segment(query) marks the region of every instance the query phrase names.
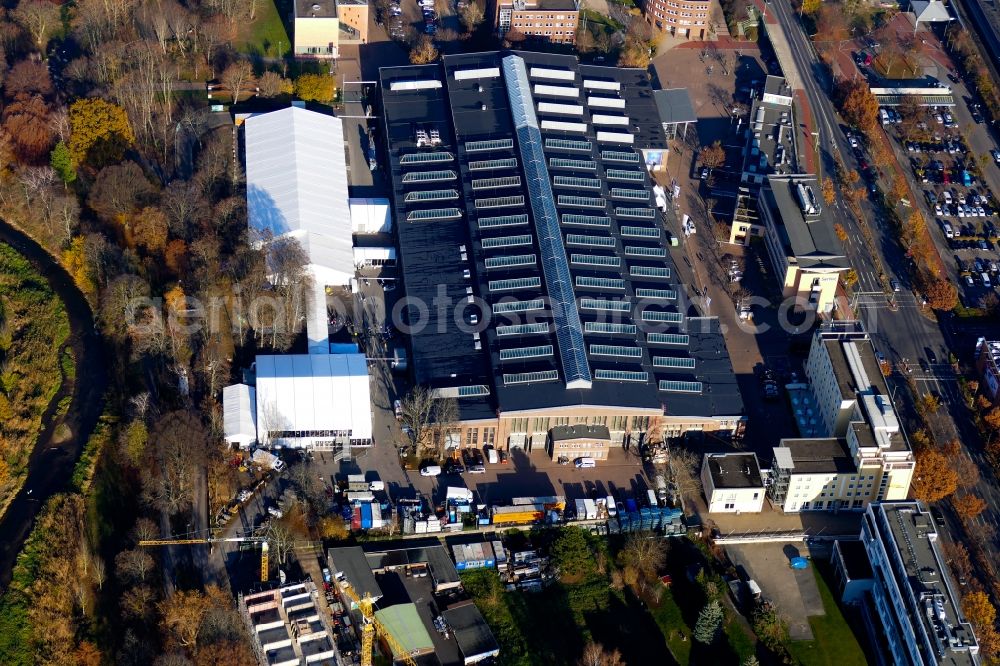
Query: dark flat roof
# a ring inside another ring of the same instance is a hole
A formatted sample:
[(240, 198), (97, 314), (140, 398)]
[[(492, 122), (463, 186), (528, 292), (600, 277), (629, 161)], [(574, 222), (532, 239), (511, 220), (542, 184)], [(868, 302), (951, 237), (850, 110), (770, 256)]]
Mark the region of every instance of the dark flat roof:
[(707, 454), (706, 460), (711, 476), (714, 488), (750, 488), (763, 487), (763, 482), (758, 462), (755, 453), (730, 453), (728, 454)]
[(457, 642), (463, 656), (467, 660), (485, 655), (495, 654), (499, 653), (499, 646), (489, 626), (476, 606), (471, 601), (451, 608), (441, 613), (454, 633)]
[(853, 540), (838, 540), (837, 545), (848, 576), (852, 580), (860, 580), (871, 579), (873, 575), (871, 564), (865, 549), (864, 545), (861, 541)]
[(609, 429), (606, 426), (577, 424), (575, 425), (561, 425), (552, 427), (551, 432), (551, 437), (553, 441), (562, 441), (582, 439), (599, 440), (611, 440)]
[(792, 458), (794, 474), (832, 473), (841, 474), (857, 472), (857, 468), (848, 447), (846, 440), (842, 438), (826, 438), (804, 439), (782, 439), (780, 445), (789, 450)]
[[(882, 395), (888, 395), (888, 389), (870, 340), (864, 339), (844, 340), (827, 338), (822, 341), (830, 358), (842, 397), (849, 399), (854, 399), (858, 392), (873, 390)], [(849, 362), (845, 345), (851, 345), (861, 362), (861, 367), (867, 380), (867, 384), (862, 384), (862, 380), (854, 376)]]
[(413, 543), (404, 542), (378, 542), (367, 544), (363, 547), (367, 561), (371, 569), (375, 570), (393, 566), (401, 566), (413, 564), (427, 564), (435, 581), (439, 584), (456, 583), (460, 580), (457, 570), (445, 547), (437, 539), (431, 540), (417, 540)]
[(382, 597), (382, 593), (361, 547), (359, 546), (332, 548), (328, 550), (328, 563), (333, 572), (340, 572), (351, 586), (360, 598), (369, 593), (374, 600)]
[(661, 122), (665, 124), (677, 124), (697, 121), (697, 117), (687, 88), (674, 88), (654, 91), (654, 98), (656, 102)]
[(761, 191), (761, 198), (775, 219), (777, 231), (787, 255), (796, 259), (800, 267), (812, 269), (845, 269), (850, 267), (842, 244), (836, 235), (832, 219), (823, 210), (817, 215), (804, 214), (796, 192), (798, 183), (811, 188), (821, 208), (825, 205), (819, 183), (815, 176), (773, 176), (768, 177)]
[[(538, 120), (587, 124), (585, 133), (549, 127), (541, 131), (544, 139), (588, 141), (585, 151), (545, 148), (545, 157), (580, 161), (552, 168), (552, 175), (601, 181), (595, 191), (563, 186), (554, 189), (554, 196), (588, 196), (606, 201), (601, 209), (572, 208), (569, 203), (557, 203), (558, 213), (607, 217), (605, 227), (562, 225), (566, 255), (616, 257), (617, 265), (594, 266), (569, 261), (582, 323), (620, 322), (637, 330), (585, 332), (586, 353), (603, 344), (600, 354), (587, 353), (590, 370), (614, 373), (615, 379), (595, 379), (590, 389), (567, 389), (563, 382), (559, 343), (552, 331), (552, 313), (547, 304), (536, 312), (492, 315), (497, 302), (549, 299), (522, 152), (514, 127), (502, 61), (509, 51), (447, 55), (439, 65), (381, 68), (380, 74), (401, 271), (407, 298), (429, 305), (425, 310), (411, 305), (404, 316), (415, 329), (409, 336), (416, 382), (434, 387), (486, 385), (490, 396), (459, 399), (461, 420), (495, 418), (496, 414), (566, 407), (612, 407), (679, 416), (742, 416), (743, 406), (717, 319), (647, 324), (639, 314), (637, 288), (681, 292), (651, 191), (652, 186), (637, 148), (665, 146), (659, 114), (646, 71), (581, 65), (575, 56), (522, 52), (534, 101), (562, 105), (559, 111), (535, 105)], [(403, 175), (420, 170), (452, 170), (456, 179), (419, 186), (402, 182)], [(450, 159), (418, 169), (401, 163), (402, 156), (424, 151), (450, 153)], [(444, 207), (458, 209), (458, 217), (427, 222), (407, 222), (409, 212)], [(687, 345), (649, 347), (645, 333), (649, 331), (690, 335)], [(406, 199), (407, 191), (456, 190), (458, 198), (428, 204)], [(628, 312), (596, 312), (582, 307), (581, 298), (629, 303)], [(526, 223), (511, 227), (481, 228), (480, 217), (527, 215)], [(660, 381), (703, 382), (700, 394), (658, 391)], [(633, 146), (596, 141), (597, 130), (632, 133)], [(555, 372), (559, 380), (519, 384), (506, 381), (504, 376)], [(643, 308), (679, 315), (683, 295), (679, 299), (643, 302)], [(653, 365), (653, 356), (695, 358), (694, 368)], [(514, 255), (534, 257), (525, 264), (511, 267), (488, 265), (487, 259)], [(624, 99), (625, 109), (588, 106), (587, 96)], [(499, 336), (496, 325), (542, 324), (539, 329)], [(416, 133), (437, 130), (440, 145), (418, 149)], [(469, 153), (470, 141), (510, 140), (512, 144)], [(601, 235), (611, 246), (570, 246), (569, 233), (590, 241)], [(630, 172), (637, 181), (608, 182), (602, 177), (610, 168)], [(482, 199), (514, 196), (519, 203), (488, 210)], [(628, 125), (594, 125), (593, 115), (628, 117)], [(670, 271), (667, 279), (631, 275), (632, 267)], [(636, 155), (635, 162), (605, 162), (602, 150)], [(532, 67), (565, 71), (568, 78), (530, 77)], [(622, 236), (624, 226), (657, 230), (659, 237)], [(649, 219), (619, 217), (618, 208), (639, 208), (650, 212)], [(584, 87), (584, 80), (620, 83), (620, 91)], [(612, 187), (646, 194), (633, 202), (611, 192)], [(539, 85), (575, 91), (576, 97), (551, 95)], [(524, 279), (525, 284), (509, 291), (499, 290), (500, 282)], [(495, 243), (511, 241), (522, 236), (517, 247), (483, 246), (485, 238)], [(618, 379), (620, 371), (646, 374), (647, 380)], [(613, 290), (596, 283), (579, 284), (579, 279), (617, 281)], [(415, 88), (391, 90), (397, 81), (424, 82)], [(469, 162), (498, 161), (488, 168), (472, 170)], [(498, 189), (483, 182), (500, 178), (509, 180)], [(537, 351), (501, 357), (501, 350)]]

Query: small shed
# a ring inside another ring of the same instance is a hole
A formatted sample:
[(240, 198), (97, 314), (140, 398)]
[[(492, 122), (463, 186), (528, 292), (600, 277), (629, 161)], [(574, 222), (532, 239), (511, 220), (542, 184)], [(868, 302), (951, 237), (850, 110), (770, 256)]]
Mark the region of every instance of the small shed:
[(389, 200), (384, 198), (349, 198), (349, 203), (353, 234), (373, 234), (378, 233), (391, 234), (393, 229)]
[(242, 449), (249, 449), (257, 440), (256, 423), (256, 389), (246, 384), (236, 384), (224, 387), (223, 392), (224, 426), (224, 439), (231, 446), (238, 446)]

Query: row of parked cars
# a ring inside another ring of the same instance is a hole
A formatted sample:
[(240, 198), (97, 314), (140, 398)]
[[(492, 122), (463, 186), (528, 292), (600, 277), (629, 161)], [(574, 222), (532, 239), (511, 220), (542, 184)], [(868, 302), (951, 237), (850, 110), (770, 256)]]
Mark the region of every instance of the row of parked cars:
[(458, 453), (443, 465), (429, 464), (420, 467), (421, 476), (435, 477), (444, 474), (461, 474), (466, 473), (481, 474), (486, 472), (485, 462), (492, 464), (507, 464), (508, 460), (506, 451), (499, 451), (493, 447), (486, 447), (485, 451), (474, 447), (460, 449), (460, 459)]
[[(965, 193), (959, 192), (958, 188), (943, 189), (940, 195), (931, 190), (926, 191), (925, 195), (929, 206), (933, 208), (936, 217), (985, 218), (997, 215), (997, 211), (989, 205), (989, 201), (986, 195), (980, 193), (973, 188)], [(946, 233), (946, 237), (951, 238), (954, 236)]]

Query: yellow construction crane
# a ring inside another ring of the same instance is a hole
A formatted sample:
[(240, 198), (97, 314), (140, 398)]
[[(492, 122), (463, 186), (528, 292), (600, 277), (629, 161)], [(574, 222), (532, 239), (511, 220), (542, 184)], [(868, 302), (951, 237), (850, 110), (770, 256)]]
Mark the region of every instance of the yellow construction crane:
[(142, 547), (154, 547), (163, 546), (208, 544), (222, 542), (245, 542), (261, 544), (261, 582), (266, 582), (268, 578), (269, 558), (268, 554), (269, 546), (265, 537), (256, 536), (244, 537), (209, 537), (200, 538), (177, 538), (146, 540), (139, 541), (138, 545)]
[(367, 592), (363, 598), (359, 598), (357, 594), (346, 580), (338, 584), (341, 591), (357, 605), (363, 617), (362, 630), (362, 643), (361, 666), (372, 666), (373, 643), (375, 634), (379, 635), (388, 645), (395, 659), (400, 660), (408, 666), (417, 666), (415, 662), (388, 630), (375, 616), (373, 608), (374, 602)]

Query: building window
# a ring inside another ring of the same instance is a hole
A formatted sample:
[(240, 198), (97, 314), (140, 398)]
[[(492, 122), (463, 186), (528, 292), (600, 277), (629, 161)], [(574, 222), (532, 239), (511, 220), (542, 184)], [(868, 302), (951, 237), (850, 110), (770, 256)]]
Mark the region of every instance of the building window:
[(478, 446), (478, 438), (479, 430), (474, 428), (467, 429), (466, 443), (466, 447), (472, 448)]
[(802, 503), (801, 508), (803, 510), (809, 510), (810, 508), (810, 502), (807, 501)]
[(759, 497), (759, 492), (754, 492), (753, 495), (753, 500), (757, 500)]
[(730, 510), (735, 508), (735, 504), (731, 502), (727, 502), (724, 506), (725, 509)]
[(484, 429), (483, 444), (485, 446), (493, 446), (495, 442), (495, 438), (496, 430), (494, 427), (489, 427)]

